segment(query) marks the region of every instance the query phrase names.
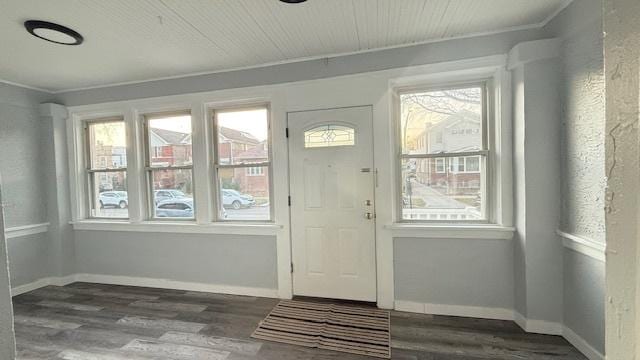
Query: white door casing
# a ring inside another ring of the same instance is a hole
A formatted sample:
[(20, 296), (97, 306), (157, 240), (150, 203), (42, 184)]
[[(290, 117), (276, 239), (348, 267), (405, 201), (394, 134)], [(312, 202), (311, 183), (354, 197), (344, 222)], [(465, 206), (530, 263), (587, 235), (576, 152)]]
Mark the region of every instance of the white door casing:
[[(367, 301), (376, 301), (375, 218), (374, 198), (375, 176), (373, 157), (372, 106), (362, 106), (336, 109), (295, 112), (288, 114), (290, 172), (291, 222), (293, 273), (293, 291), (295, 295)], [(305, 131), (329, 125), (335, 125), (354, 129), (354, 145), (348, 145), (305, 148)]]

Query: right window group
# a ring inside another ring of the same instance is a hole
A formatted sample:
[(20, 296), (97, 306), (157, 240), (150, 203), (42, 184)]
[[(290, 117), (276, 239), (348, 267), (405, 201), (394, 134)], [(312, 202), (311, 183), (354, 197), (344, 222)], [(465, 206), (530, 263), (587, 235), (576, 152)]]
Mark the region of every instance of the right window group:
[(480, 84), (468, 86), (404, 92), (400, 94), (400, 142), (401, 220), (408, 221), (479, 222), (486, 221), (487, 183), (487, 163), (489, 151), (487, 147), (486, 130), (487, 116), (485, 86)]

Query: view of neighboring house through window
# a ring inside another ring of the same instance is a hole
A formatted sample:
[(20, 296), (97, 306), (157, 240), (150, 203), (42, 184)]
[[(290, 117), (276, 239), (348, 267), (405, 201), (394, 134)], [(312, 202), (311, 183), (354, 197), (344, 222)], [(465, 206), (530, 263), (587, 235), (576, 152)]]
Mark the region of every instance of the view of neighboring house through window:
[(484, 86), (469, 86), (456, 88), (425, 91), (404, 92), (400, 96), (400, 143), (401, 153), (399, 161), (401, 168), (401, 219), (407, 221), (486, 221), (486, 175), (487, 152), (484, 127), (485, 121)]
[(127, 164), (126, 159), (126, 144), (125, 125), (122, 118), (89, 121), (85, 122), (85, 137), (87, 153), (86, 159), (89, 197), (89, 217), (98, 218), (128, 218), (128, 199), (126, 177)]
[(218, 199), (218, 219), (223, 220), (248, 221), (271, 221), (270, 183), (271, 161), (270, 157), (269, 126), (268, 110), (266, 106), (257, 108), (218, 110), (214, 112), (214, 127), (217, 147), (214, 152)]
[(192, 124), (190, 113), (145, 115), (146, 150), (147, 159), (146, 163), (147, 179), (149, 186), (149, 212), (152, 218), (194, 219), (195, 215), (193, 192)]

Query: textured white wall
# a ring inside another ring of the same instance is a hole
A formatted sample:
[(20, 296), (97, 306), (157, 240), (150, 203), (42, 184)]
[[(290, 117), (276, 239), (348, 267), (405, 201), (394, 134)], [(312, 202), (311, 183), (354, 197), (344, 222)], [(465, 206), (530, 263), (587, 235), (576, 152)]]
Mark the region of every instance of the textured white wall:
[(640, 120), (640, 31), (638, 31), (638, 19), (640, 19), (640, 2), (633, 0), (605, 0), (604, 24), (606, 35), (605, 41), (606, 107), (606, 148), (607, 192), (606, 211), (607, 245), (608, 250), (606, 268), (607, 303), (606, 314), (606, 337), (607, 359), (626, 360), (638, 359), (640, 355), (638, 340), (640, 319), (638, 285), (640, 263), (638, 249), (639, 234), (638, 223), (640, 212), (638, 193), (640, 186), (639, 142), (638, 131)]
[[(562, 105), (561, 128), (561, 146), (562, 162), (560, 171), (562, 184), (562, 208), (559, 228), (565, 232), (605, 242), (605, 151), (604, 146), (605, 136), (604, 73), (602, 18), (602, 0), (581, 0), (575, 1), (555, 18), (545, 29), (550, 36), (562, 39), (562, 74), (559, 88)], [(604, 282), (604, 265), (597, 260), (565, 248), (563, 256), (563, 323), (598, 351), (604, 354), (604, 309), (605, 305)]]

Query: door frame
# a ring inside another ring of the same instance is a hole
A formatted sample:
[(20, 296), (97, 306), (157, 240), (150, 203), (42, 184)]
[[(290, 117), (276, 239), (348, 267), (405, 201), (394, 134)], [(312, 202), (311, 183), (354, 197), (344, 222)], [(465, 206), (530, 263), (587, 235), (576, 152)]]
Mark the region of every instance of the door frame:
[(328, 108), (317, 108), (306, 110), (287, 111), (285, 124), (286, 130), (287, 156), (287, 160), (288, 204), (288, 215), (289, 227), (288, 231), (289, 241), (289, 258), (291, 261), (291, 266), (290, 287), (292, 296), (295, 296), (294, 281), (293, 246), (292, 222), (290, 197), (292, 184), (290, 180), (291, 170), (291, 159), (290, 155), (291, 149), (289, 126), (289, 114), (304, 113), (316, 111), (322, 111), (348, 109), (357, 108), (369, 108), (369, 124), (371, 132), (371, 157), (373, 172), (373, 212), (374, 216), (372, 224), (375, 255), (374, 256), (374, 263), (376, 294), (376, 302), (380, 307), (380, 279), (378, 274), (380, 257), (378, 245), (377, 220), (377, 203), (378, 171), (375, 154), (375, 144), (374, 107), (371, 103), (366, 105), (357, 105)]

